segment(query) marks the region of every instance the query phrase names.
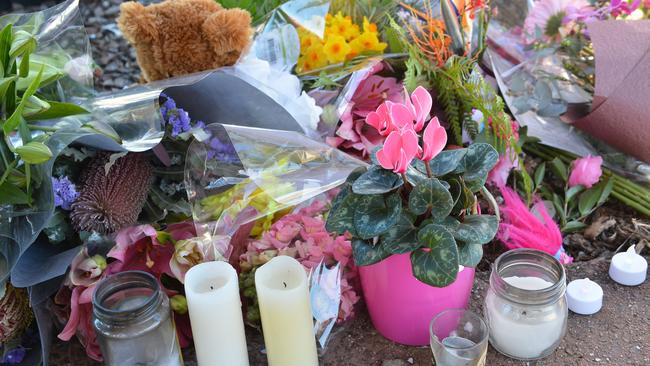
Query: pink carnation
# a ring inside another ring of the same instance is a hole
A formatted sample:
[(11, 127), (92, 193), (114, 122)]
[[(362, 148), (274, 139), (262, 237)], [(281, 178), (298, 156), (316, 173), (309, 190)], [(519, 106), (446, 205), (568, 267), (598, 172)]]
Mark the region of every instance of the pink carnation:
[(586, 188), (590, 188), (599, 181), (602, 174), (602, 170), (601, 168), (603, 160), (601, 156), (594, 156), (589, 155), (583, 158), (577, 159), (572, 163), (572, 169), (570, 174), (568, 183), (570, 187), (581, 185)]

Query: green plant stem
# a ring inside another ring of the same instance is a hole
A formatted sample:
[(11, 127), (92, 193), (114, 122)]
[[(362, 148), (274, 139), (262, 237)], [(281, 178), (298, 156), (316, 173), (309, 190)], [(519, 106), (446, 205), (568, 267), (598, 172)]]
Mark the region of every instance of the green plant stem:
[(8, 177), (9, 175), (17, 165), (18, 164), (18, 160), (13, 160), (12, 162), (3, 173), (2, 177), (0, 177), (0, 186), (2, 186)]
[(496, 219), (497, 217), (497, 221), (501, 222), (500, 216), (500, 212), (499, 207), (494, 197), (488, 189), (484, 186), (482, 186), (480, 192), (481, 190), (481, 193), (495, 213)]

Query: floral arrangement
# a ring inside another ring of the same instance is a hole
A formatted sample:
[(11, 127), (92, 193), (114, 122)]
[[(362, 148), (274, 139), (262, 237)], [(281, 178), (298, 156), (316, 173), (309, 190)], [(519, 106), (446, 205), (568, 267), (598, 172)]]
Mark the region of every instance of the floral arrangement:
[(319, 69), (329, 65), (342, 63), (362, 55), (375, 55), (382, 54), (388, 45), (380, 40), (377, 25), (364, 17), (362, 26), (354, 23), (351, 16), (344, 16), (340, 11), (335, 15), (327, 14), (325, 21), (325, 30), (323, 39), (303, 28), (298, 29), (300, 40), (300, 55), (297, 66), (297, 73), (304, 73)]
[(443, 287), (454, 281), (460, 265), (475, 266), (482, 257), (482, 245), (492, 240), (496, 233), (498, 222), (495, 216), (477, 214), (475, 193), (482, 189), (488, 173), (497, 162), (498, 154), (490, 145), (476, 143), (465, 149), (443, 151), (447, 141), (447, 134), (436, 117), (429, 120), (432, 103), (431, 95), (422, 87), (418, 87), (403, 103), (386, 102), (367, 116), (366, 122), (387, 138), (382, 148), (377, 151), (373, 159), (373, 166), (364, 172), (358, 172), (348, 178), (348, 183), (334, 201), (327, 223), (327, 229), (337, 233), (349, 233), (352, 238), (352, 246), (355, 263), (360, 266), (373, 264), (393, 254), (410, 253), (414, 276), (419, 280), (433, 286)]
[(320, 265), (331, 267), (341, 268), (340, 283), (321, 283), (320, 286), (327, 286), (330, 291), (340, 286), (340, 291), (331, 301), (340, 302), (337, 321), (346, 321), (354, 315), (354, 306), (360, 299), (356, 285), (356, 268), (352, 259), (352, 249), (349, 236), (331, 234), (325, 229), (326, 221), (326, 215), (329, 209), (329, 199), (316, 199), (309, 206), (301, 208), (295, 213), (287, 214), (276, 221), (258, 239), (251, 239), (247, 245), (247, 251), (240, 256), (241, 280), (243, 294), (247, 300), (246, 316), (248, 321), (254, 324), (258, 324), (260, 319), (254, 284), (254, 270), (277, 255), (286, 255), (296, 258), (305, 268), (308, 273), (315, 272)]

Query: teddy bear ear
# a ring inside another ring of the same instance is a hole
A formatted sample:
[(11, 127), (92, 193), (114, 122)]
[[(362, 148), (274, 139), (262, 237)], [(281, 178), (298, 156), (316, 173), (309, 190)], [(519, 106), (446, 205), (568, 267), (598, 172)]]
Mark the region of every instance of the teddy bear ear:
[(125, 37), (130, 43), (151, 42), (157, 39), (157, 30), (155, 26), (155, 20), (154, 15), (147, 11), (147, 9), (140, 3), (133, 1), (130, 1), (120, 4), (120, 15), (117, 21), (118, 26), (121, 30)]

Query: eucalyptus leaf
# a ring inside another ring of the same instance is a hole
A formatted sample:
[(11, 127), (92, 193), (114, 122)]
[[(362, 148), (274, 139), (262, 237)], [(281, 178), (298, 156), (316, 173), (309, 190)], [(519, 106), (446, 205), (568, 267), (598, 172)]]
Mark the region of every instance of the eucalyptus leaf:
[(538, 104), (538, 109), (542, 109), (549, 105), (552, 101), (552, 91), (549, 85), (545, 82), (541, 80), (537, 80), (535, 84), (533, 92)]
[(402, 177), (391, 171), (375, 166), (359, 177), (352, 185), (352, 189), (355, 194), (366, 195), (373, 195), (387, 193), (398, 188), (404, 184)]
[(435, 287), (444, 287), (454, 282), (458, 273), (459, 265), (459, 255), (457, 246), (452, 234), (442, 226), (432, 224), (426, 226), (419, 231), (418, 236), (419, 242), (428, 249), (426, 250), (416, 250), (411, 255), (411, 259), (413, 275), (420, 281)]
[(52, 153), (48, 146), (40, 142), (36, 141), (32, 141), (16, 148), (15, 151), (26, 163), (33, 164), (39, 164), (43, 163), (47, 161), (52, 157)]
[(413, 223), (413, 219), (407, 215), (401, 215), (399, 221), (386, 232), (387, 233), (382, 234), (380, 238), (383, 248), (393, 254), (399, 254), (411, 252), (420, 247), (417, 236), (418, 228)]
[(358, 266), (364, 266), (374, 264), (381, 261), (391, 255), (391, 254), (383, 249), (382, 246), (377, 244), (373, 245), (367, 242), (366, 240), (354, 239), (352, 242), (352, 252), (355, 264)]
[(410, 193), (409, 198), (409, 207), (410, 211), (418, 215), (425, 214), (429, 209), (433, 217), (447, 217), (453, 208), (453, 199), (450, 193), (438, 179), (434, 178), (430, 178), (415, 186)]
[(516, 114), (523, 114), (533, 109), (531, 105), (530, 104), (530, 100), (528, 97), (524, 96), (513, 98), (512, 105), (516, 110)]
[(397, 194), (394, 193), (387, 196), (379, 195), (362, 195), (356, 203), (357, 207), (354, 213), (354, 225), (357, 235), (363, 239), (369, 239), (380, 235), (386, 232), (399, 221), (402, 211), (402, 198)]
[(476, 267), (480, 262), (483, 256), (483, 245), (473, 244), (459, 243), (458, 247), (459, 257), (459, 264), (468, 267)]
[(562, 102), (553, 102), (541, 107), (537, 110), (537, 114), (542, 117), (559, 117), (567, 111), (567, 105)]
[(457, 228), (454, 234), (454, 239), (470, 244), (485, 244), (491, 241), (494, 237), (498, 229), (498, 221), (495, 215), (467, 215)]

